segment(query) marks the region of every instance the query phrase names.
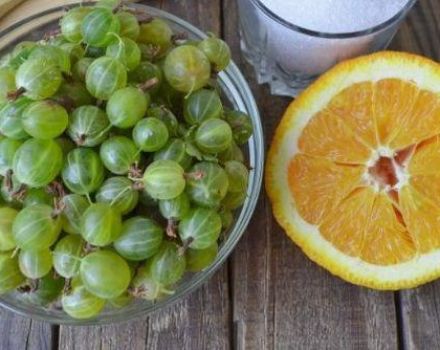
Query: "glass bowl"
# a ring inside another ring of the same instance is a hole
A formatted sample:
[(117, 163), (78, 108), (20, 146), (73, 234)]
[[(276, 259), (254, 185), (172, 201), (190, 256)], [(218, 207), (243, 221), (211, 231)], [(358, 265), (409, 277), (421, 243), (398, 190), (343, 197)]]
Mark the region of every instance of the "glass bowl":
[[(43, 308), (27, 303), (14, 292), (0, 296), (0, 306), (24, 316), (59, 324), (82, 325), (104, 324), (125, 321), (162, 309), (182, 299), (206, 282), (215, 271), (223, 264), (238, 242), (250, 220), (255, 208), (260, 193), (264, 163), (264, 149), (262, 128), (257, 105), (248, 84), (235, 64), (231, 63), (227, 69), (219, 75), (219, 82), (225, 100), (236, 109), (242, 110), (251, 116), (255, 135), (249, 140), (247, 153), (250, 170), (250, 174), (247, 198), (242, 208), (236, 211), (234, 224), (227, 234), (225, 239), (221, 245), (216, 260), (204, 271), (186, 276), (182, 282), (177, 286), (175, 293), (165, 299), (154, 302), (136, 301), (130, 305), (120, 309), (107, 308), (96, 318), (88, 320), (78, 320), (71, 318), (61, 310)], [(5, 54), (19, 42), (25, 40), (38, 40), (43, 38), (44, 34), (57, 27), (58, 21), (65, 11), (66, 6), (59, 6), (34, 15), (0, 32), (0, 55)], [(187, 32), (190, 39), (200, 39), (206, 37), (204, 33), (195, 27), (179, 18), (161, 10), (140, 4), (129, 5), (144, 10), (152, 15), (167, 20), (175, 32)], [(79, 4), (69, 5), (75, 6)]]

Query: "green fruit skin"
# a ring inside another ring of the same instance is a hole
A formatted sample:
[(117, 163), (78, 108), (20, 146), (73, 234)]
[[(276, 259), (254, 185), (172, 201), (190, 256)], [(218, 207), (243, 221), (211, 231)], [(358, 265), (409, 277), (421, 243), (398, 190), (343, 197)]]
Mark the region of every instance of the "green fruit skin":
[(244, 203), (247, 197), (247, 192), (245, 191), (243, 192), (228, 192), (226, 196), (224, 198), (221, 203), (222, 208), (230, 210), (234, 210), (242, 206)]
[(141, 261), (149, 258), (158, 252), (164, 237), (164, 230), (154, 221), (150, 219), (142, 217), (132, 217), (124, 222), (121, 235), (114, 243), (114, 247), (121, 256), (129, 260), (136, 261)]
[(226, 196), (229, 186), (228, 176), (223, 168), (217, 164), (208, 162), (201, 162), (194, 165), (189, 172), (190, 176), (187, 177), (187, 186), (186, 191), (191, 201), (200, 206), (211, 208), (217, 208), (220, 204), (221, 200)]
[(51, 101), (37, 101), (32, 103), (23, 111), (22, 120), (23, 127), (26, 132), (34, 138), (46, 140), (55, 138), (61, 135), (67, 127), (69, 121), (67, 111), (61, 106)]
[(119, 128), (125, 129), (133, 127), (140, 119), (142, 119), (146, 112), (150, 101), (149, 96), (139, 89), (134, 87), (125, 87), (125, 88), (118, 90), (111, 95), (106, 107), (106, 111), (111, 124)]
[(85, 244), (84, 240), (78, 235), (67, 235), (60, 240), (56, 245), (53, 251), (53, 265), (56, 272), (61, 276), (65, 278), (73, 278), (79, 273), (79, 269), (81, 258)]
[(10, 138), (6, 138), (0, 141), (0, 176), (6, 176), (7, 172), (12, 169), (13, 165), (13, 159), (16, 152), (22, 144), (22, 142), (18, 140), (8, 139)]
[(248, 182), (249, 172), (245, 165), (240, 162), (232, 160), (233, 161), (228, 161), (224, 163), (224, 168), (228, 176), (229, 181), (229, 185), (228, 192), (246, 192), (248, 186)]
[(62, 215), (63, 227), (63, 231), (72, 234), (80, 234), (81, 231), (80, 226), (80, 221), (83, 214), (86, 211), (90, 204), (87, 199), (83, 196), (76, 194), (69, 194), (71, 195), (64, 196), (62, 200), (63, 201), (64, 209)]
[(86, 105), (75, 109), (70, 116), (70, 122), (67, 131), (67, 133), (76, 144), (83, 147), (94, 147), (102, 143), (107, 138), (110, 124), (106, 113), (96, 106)]
[[(60, 69), (52, 62), (42, 59), (32, 59), (24, 62), (19, 68), (16, 74), (16, 86), (19, 88), (24, 88), (26, 96), (33, 100), (41, 100), (49, 98), (56, 93), (62, 82), (62, 77)], [(35, 79), (37, 73), (39, 79)]]
[(51, 45), (37, 45), (37, 47), (33, 50), (29, 56), (28, 60), (33, 60), (38, 59), (53, 63), (55, 66), (65, 73), (70, 73), (71, 67), (70, 56), (63, 50), (59, 47)]
[(158, 252), (151, 258), (150, 265), (150, 272), (153, 280), (163, 286), (171, 285), (179, 281), (182, 277), (186, 268), (186, 260), (184, 255), (180, 254), (178, 246), (175, 243), (164, 241)]
[(219, 94), (214, 90), (200, 89), (189, 96), (184, 102), (184, 117), (186, 122), (191, 125), (197, 125), (209, 119), (221, 118), (223, 114), (223, 108), (221, 100)]
[(60, 172), (63, 164), (63, 153), (57, 142), (53, 140), (47, 140), (31, 139), (24, 142), (22, 146), (15, 153), (13, 161), (13, 170), (14, 174), (20, 182), (29, 186), (32, 187), (38, 188), (46, 186), (56, 178)]
[(136, 125), (133, 130), (133, 139), (135, 143), (142, 151), (147, 152), (155, 152), (161, 149), (168, 142), (169, 134), (167, 126), (159, 119), (150, 117), (151, 118), (145, 118), (139, 121)]
[(148, 61), (143, 61), (133, 70), (128, 73), (128, 77), (130, 82), (139, 83), (144, 83), (152, 79), (157, 79), (157, 83), (148, 90), (151, 94), (155, 94), (158, 91), (163, 80), (163, 76), (162, 71), (159, 66)]
[(51, 206), (53, 205), (54, 201), (54, 196), (53, 196), (46, 191), (46, 189), (42, 188), (31, 188), (26, 191), (26, 196), (23, 201), (23, 206), (28, 207), (26, 206), (31, 206), (37, 204), (45, 204)]
[(85, 16), (82, 22), (81, 32), (84, 42), (90, 45), (98, 47), (106, 47), (116, 38), (111, 34), (119, 34), (120, 28), (120, 23), (118, 19), (109, 9), (101, 8), (95, 8)]
[(119, 11), (116, 15), (120, 23), (120, 36), (129, 38), (133, 40), (137, 40), (140, 32), (140, 27), (137, 18), (132, 13), (125, 11)]
[(232, 130), (234, 140), (238, 145), (242, 145), (246, 143), (253, 134), (253, 127), (252, 122), (249, 116), (241, 111), (237, 111), (233, 110), (234, 111), (227, 111), (224, 115), (225, 120), (227, 121), (230, 126)]
[(123, 175), (127, 174), (133, 165), (140, 160), (140, 155), (134, 142), (130, 139), (124, 136), (114, 136), (104, 141), (100, 148), (100, 157), (105, 167), (114, 174), (119, 175)]
[(111, 306), (117, 308), (121, 308), (125, 307), (129, 305), (134, 301), (134, 297), (128, 292), (124, 292), (124, 293), (117, 297), (112, 299), (109, 299), (108, 302)]
[(93, 63), (94, 59), (89, 57), (84, 57), (80, 59), (74, 64), (72, 71), (73, 77), (77, 80), (81, 82), (85, 82), (86, 78), (86, 74), (89, 67), (92, 63)]
[(0, 210), (0, 252), (4, 252), (9, 251), (15, 248), (16, 244), (13, 237), (12, 230), (12, 225), (18, 213), (18, 211), (14, 209), (7, 207), (2, 207)]
[(49, 274), (39, 279), (37, 289), (24, 294), (24, 298), (29, 302), (35, 305), (42, 306), (48, 306), (50, 303), (55, 301), (60, 295), (63, 289), (64, 285), (64, 280), (61, 278), (55, 278)]
[(52, 267), (52, 260), (51, 251), (47, 248), (39, 250), (21, 250), (19, 254), (19, 263), (20, 271), (27, 277), (31, 279), (37, 279), (42, 277), (46, 275), (51, 271)]
[(171, 47), (172, 43), (171, 41), (173, 33), (169, 25), (163, 20), (155, 17), (152, 21), (140, 25), (140, 33), (137, 39), (139, 43), (147, 44), (160, 48), (157, 56), (161, 56)]
[(84, 257), (81, 262), (80, 269), (80, 275), (86, 289), (91, 293), (102, 299), (112, 299), (116, 298), (125, 292), (129, 286), (131, 279), (131, 274), (129, 266), (126, 261), (117, 254), (111, 251), (101, 250), (92, 253)]
[(2, 67), (1, 69), (0, 67), (0, 102), (1, 104), (7, 102), (7, 97), (8, 93), (15, 90), (16, 89), (15, 80), (15, 73), (13, 69), (11, 68), (6, 67)]
[(95, 203), (90, 205), (88, 209), (84, 213), (81, 219), (81, 233), (84, 239), (90, 244), (102, 247), (110, 244), (120, 236), (122, 227), (122, 221), (121, 214), (114, 209), (107, 203)]
[(229, 229), (231, 227), (234, 220), (234, 218), (233, 214), (231, 210), (222, 208), (219, 212), (220, 218), (221, 216), (222, 225), (222, 229), (225, 231)]
[(201, 208), (194, 209), (181, 220), (178, 227), (179, 235), (183, 242), (190, 241), (189, 247), (193, 249), (205, 249), (215, 243), (219, 237), (222, 226), (221, 216), (213, 209)]
[(15, 242), (20, 249), (27, 250), (41, 250), (50, 247), (57, 239), (61, 230), (61, 221), (59, 217), (55, 218), (52, 218), (53, 210), (50, 206), (43, 204), (38, 204), (28, 207), (26, 207), (20, 211), (13, 222), (12, 231)]
[(178, 134), (179, 123), (175, 115), (169, 110), (166, 107), (162, 106), (156, 106), (154, 107), (150, 107), (147, 111), (147, 117), (151, 117), (156, 118), (162, 121), (166, 126), (168, 130), (170, 136), (177, 136)]
[(188, 249), (186, 252), (187, 270), (191, 272), (197, 272), (201, 271), (205, 269), (213, 263), (218, 254), (218, 246), (216, 242), (210, 246), (204, 249), (200, 250), (192, 249)]
[(80, 7), (82, 6), (71, 9), (67, 12), (63, 17), (60, 22), (60, 26), (61, 32), (64, 38), (73, 43), (80, 43), (83, 37), (82, 35), (81, 28), (82, 22), (86, 15), (88, 15), (93, 9), (89, 7)]
[(10, 252), (5, 253), (0, 253), (0, 295), (11, 291), (18, 287), (25, 282), (25, 278), (22, 274), (19, 268), (18, 262), (18, 258), (12, 258)]
[(104, 180), (104, 167), (97, 153), (91, 149), (81, 148), (77, 148), (70, 152), (67, 157), (62, 173), (63, 182), (73, 193), (86, 195), (93, 192), (99, 188)]
[(130, 213), (136, 206), (138, 202), (139, 198), (139, 194), (137, 190), (133, 189), (133, 182), (125, 177), (111, 177), (106, 180), (96, 194), (96, 201), (99, 202), (108, 203), (115, 209), (123, 215)]
[(97, 58), (88, 68), (86, 75), (86, 87), (91, 94), (98, 99), (104, 100), (108, 100), (114, 92), (126, 86), (127, 78), (127, 74), (125, 66), (114, 58), (106, 57)]
[(26, 97), (21, 97), (14, 101), (8, 102), (0, 109), (0, 132), (7, 137), (16, 140), (23, 140), (31, 137), (24, 131), (21, 118), (22, 114), (25, 109), (32, 101)]
[(83, 285), (73, 288), (71, 292), (63, 295), (61, 300), (63, 309), (68, 315), (74, 318), (79, 319), (87, 319), (92, 318), (99, 315), (103, 309), (106, 301), (90, 293)]
[(85, 53), (85, 51), (81, 44), (69, 43), (64, 43), (59, 46), (69, 57), (72, 65), (76, 63), (79, 60), (84, 57)]
[(66, 108), (76, 108), (84, 105), (88, 105), (93, 104), (95, 100), (88, 91), (82, 82), (73, 81), (71, 82), (64, 82), (60, 87), (56, 94), (52, 97), (52, 101), (53, 100), (61, 105), (66, 106)]
[(177, 47), (170, 51), (165, 60), (164, 65), (164, 74), (169, 84), (175, 89), (184, 93), (189, 93), (197, 90), (207, 85), (210, 78), (211, 68), (208, 58), (196, 47), (188, 45), (183, 45)]
[(152, 277), (150, 264), (146, 264), (138, 268), (136, 274), (133, 279), (132, 284), (136, 292), (136, 297), (147, 300), (152, 301), (159, 299), (164, 296), (164, 287), (159, 283), (155, 281)]
[(203, 40), (198, 44), (198, 48), (207, 56), (213, 67), (216, 72), (219, 72), (223, 70), (227, 67), (231, 60), (231, 54), (229, 46), (222, 40), (218, 38), (210, 37)]
[(21, 198), (17, 198), (16, 193), (22, 189), (23, 184), (18, 181), (15, 175), (12, 175), (11, 178), (12, 188), (9, 188), (6, 178), (3, 178), (2, 181), (0, 190), (1, 198), (9, 207), (12, 207), (16, 209), (21, 209), (23, 204)]
[(139, 64), (141, 60), (141, 52), (137, 44), (132, 40), (128, 38), (123, 38), (119, 40), (119, 41), (108, 46), (106, 50), (106, 56), (112, 57), (119, 60), (126, 67), (128, 71), (135, 69)]
[(230, 147), (232, 140), (232, 131), (229, 125), (224, 121), (220, 119), (210, 119), (203, 122), (198, 128), (196, 132), (195, 139), (197, 146), (204, 152), (211, 154), (215, 154), (223, 152)]
[(176, 162), (180, 164), (183, 169), (187, 170), (191, 165), (193, 160), (191, 156), (186, 152), (186, 146), (185, 142), (181, 139), (171, 139), (165, 146), (158, 151), (154, 153), (154, 160), (171, 160)]
[(184, 192), (177, 197), (169, 200), (159, 200), (159, 208), (161, 215), (165, 218), (169, 220), (179, 220), (188, 214), (190, 210), (190, 201), (186, 193)]
[(230, 146), (230, 147), (223, 152), (217, 155), (220, 162), (225, 163), (225, 162), (233, 160), (238, 161), (243, 163), (245, 159), (244, 155), (242, 151), (238, 145), (233, 141), (232, 142)]
[(184, 176), (184, 170), (177, 162), (169, 160), (157, 160), (150, 164), (145, 171), (143, 178), (145, 189), (150, 196), (156, 199), (163, 200), (175, 198), (184, 191), (186, 184)]

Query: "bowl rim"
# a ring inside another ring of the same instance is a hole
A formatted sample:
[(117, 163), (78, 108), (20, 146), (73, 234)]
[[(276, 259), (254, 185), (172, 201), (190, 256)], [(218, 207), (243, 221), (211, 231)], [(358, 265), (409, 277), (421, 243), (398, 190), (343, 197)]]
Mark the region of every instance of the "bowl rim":
[[(83, 320), (72, 318), (66, 314), (59, 318), (42, 311), (38, 312), (34, 309), (30, 311), (26, 305), (16, 305), (4, 299), (0, 296), (0, 306), (19, 315), (54, 324), (77, 326), (113, 324), (132, 320), (140, 317), (144, 317), (156, 311), (168, 308), (198, 289), (211, 278), (214, 273), (219, 269), (230, 255), (245, 231), (255, 210), (261, 192), (264, 167), (264, 135), (259, 111), (253, 94), (246, 80), (237, 65), (231, 60), (227, 69), (219, 74), (219, 82), (224, 83), (228, 81), (235, 83), (242, 105), (246, 107), (253, 123), (254, 133), (248, 142), (250, 157), (255, 158), (250, 174), (247, 199), (235, 218), (234, 226), (230, 229), (228, 237), (224, 242), (215, 261), (207, 268), (201, 272), (194, 274), (189, 283), (183, 282), (183, 288), (178, 287), (176, 294), (152, 304), (147, 308), (139, 308), (122, 311), (126, 308), (120, 308), (121, 312), (114, 315), (106, 314), (99, 315), (95, 318)], [(60, 11), (81, 5), (90, 6), (93, 2), (76, 1), (67, 5), (55, 6), (23, 19), (0, 31), (0, 40), (10, 33), (42, 17), (55, 14)], [(168, 12), (158, 8), (142, 4), (132, 3), (129, 7), (145, 9), (160, 17), (173, 22), (182, 27), (193, 35), (203, 38), (208, 37), (205, 33), (190, 23)], [(53, 19), (44, 23), (50, 23)]]

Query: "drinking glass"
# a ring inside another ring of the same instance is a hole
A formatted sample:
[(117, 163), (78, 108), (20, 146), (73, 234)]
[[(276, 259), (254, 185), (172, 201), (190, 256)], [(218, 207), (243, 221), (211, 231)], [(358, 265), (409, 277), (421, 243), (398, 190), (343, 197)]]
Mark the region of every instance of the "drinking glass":
[(259, 84), (269, 83), (272, 94), (279, 95), (296, 96), (321, 74), (340, 61), (361, 55), (385, 49), (388, 45), (396, 32), (400, 24), (417, 0), (410, 0), (392, 17), (386, 21), (361, 31), (338, 33), (329, 33), (310, 30), (299, 26), (287, 21), (276, 14), (259, 0), (238, 0), (240, 23), (241, 48), (245, 58), (254, 67)]

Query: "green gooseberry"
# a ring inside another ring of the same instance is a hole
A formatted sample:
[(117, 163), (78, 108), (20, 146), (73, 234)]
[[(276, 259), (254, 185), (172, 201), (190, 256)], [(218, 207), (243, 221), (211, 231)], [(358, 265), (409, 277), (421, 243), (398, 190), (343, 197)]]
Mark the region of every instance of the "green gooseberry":
[(63, 153), (57, 142), (53, 140), (30, 139), (25, 141), (15, 153), (13, 161), (13, 173), (21, 183), (37, 188), (46, 186), (56, 178), (60, 172), (63, 164)]
[(18, 257), (12, 257), (10, 252), (5, 253), (0, 253), (0, 295), (11, 291), (18, 287), (25, 282), (25, 278), (22, 274), (19, 268), (18, 261)]
[(116, 91), (111, 95), (106, 107), (106, 111), (111, 124), (122, 129), (132, 128), (138, 121), (142, 119), (146, 112), (150, 101), (149, 95), (138, 88), (129, 86)]
[(120, 30), (120, 23), (118, 18), (114, 15), (110, 9), (104, 8), (95, 8), (83, 18), (81, 26), (81, 32), (83, 40), (86, 44), (98, 47), (107, 47), (115, 38), (114, 34), (119, 34)]
[(23, 140), (29, 138), (29, 136), (23, 128), (21, 116), (26, 107), (33, 102), (28, 98), (23, 96), (14, 101), (6, 102), (0, 109), (0, 132), (7, 137), (12, 139), (19, 140)]
[(84, 240), (78, 235), (67, 235), (58, 241), (53, 251), (53, 266), (56, 272), (61, 276), (65, 278), (70, 278), (74, 277), (78, 275), (82, 255), (83, 255), (85, 244)]
[(164, 229), (153, 220), (143, 217), (137, 216), (138, 217), (133, 217), (127, 220), (123, 223), (121, 236), (113, 243), (114, 247), (119, 254), (126, 259), (134, 261), (141, 261), (149, 258), (158, 252), (164, 237)]
[(80, 285), (73, 288), (70, 292), (63, 294), (61, 300), (63, 311), (67, 313), (70, 316), (76, 319), (87, 319), (92, 318), (100, 314), (104, 307), (106, 302), (102, 299), (94, 295), (87, 290), (84, 285)]
[(71, 192), (83, 195), (87, 195), (97, 190), (101, 185), (104, 180), (104, 167), (100, 158), (96, 152), (90, 149), (84, 148), (77, 148), (68, 153), (62, 172), (62, 178), (64, 183)]
[(186, 170), (191, 166), (193, 159), (187, 152), (186, 147), (186, 143), (181, 139), (176, 138), (168, 141), (166, 145), (158, 151), (154, 153), (154, 160), (170, 160), (174, 161), (178, 163)]
[(129, 38), (133, 40), (137, 40), (140, 32), (140, 26), (138, 21), (135, 15), (127, 11), (119, 11), (116, 15), (120, 23), (120, 36)]
[(83, 38), (81, 30), (82, 22), (87, 15), (92, 11), (92, 7), (80, 6), (69, 10), (62, 18), (60, 21), (60, 25), (61, 33), (66, 40), (73, 43), (80, 43)]
[(177, 197), (184, 191), (186, 183), (183, 169), (177, 162), (170, 160), (156, 160), (148, 166), (143, 175), (143, 183), (148, 194), (153, 198), (161, 200), (171, 199)]
[(198, 48), (207, 56), (215, 71), (219, 72), (225, 69), (229, 64), (231, 60), (231, 52), (229, 47), (227, 43), (220, 39), (212, 36), (203, 40), (198, 44)]
[(229, 125), (224, 121), (220, 119), (210, 119), (203, 122), (197, 129), (195, 136), (195, 140), (198, 147), (204, 152), (211, 154), (215, 154), (220, 153), (228, 149), (231, 144), (232, 140), (232, 131)]
[(155, 107), (150, 107), (147, 111), (146, 116), (150, 118), (150, 117), (158, 119), (162, 121), (166, 126), (168, 130), (169, 135), (172, 136), (176, 136), (178, 133), (178, 129), (179, 125), (178, 121), (176, 117), (170, 110), (163, 106), (153, 106)]
[(173, 33), (170, 27), (167, 22), (159, 18), (154, 18), (151, 22), (140, 24), (140, 32), (137, 41), (140, 43), (146, 44), (153, 47), (158, 49), (156, 57), (159, 57), (166, 53), (172, 44), (172, 37)]
[(100, 57), (93, 61), (87, 69), (86, 78), (86, 87), (91, 94), (98, 99), (107, 100), (111, 97), (114, 92), (126, 86), (127, 78), (127, 74), (125, 66), (116, 59), (109, 57)]
[(6, 67), (1, 67), (0, 70), (0, 102), (1, 104), (7, 102), (8, 98), (8, 94), (16, 90), (15, 79), (15, 72), (12, 68)]
[(204, 270), (214, 262), (218, 254), (218, 243), (213, 243), (213, 244), (204, 249), (188, 249), (186, 252), (187, 270), (191, 272), (198, 272)]
[(224, 170), (226, 171), (229, 181), (229, 185), (228, 192), (246, 192), (248, 185), (249, 172), (246, 166), (242, 163), (238, 161), (232, 160), (224, 163)]
[(238, 145), (242, 145), (246, 143), (253, 134), (253, 127), (252, 122), (249, 116), (243, 112), (235, 110), (230, 110), (225, 112), (224, 117), (232, 129), (232, 133), (234, 140)]
[(138, 202), (139, 198), (139, 192), (135, 189), (131, 180), (125, 177), (120, 176), (118, 177), (113, 177), (106, 179), (102, 186), (97, 192), (95, 197), (97, 202), (109, 203), (111, 206), (123, 215), (127, 214), (133, 210), (136, 206)]
[(64, 208), (62, 213), (63, 225), (63, 230), (68, 233), (73, 234), (81, 234), (80, 221), (82, 216), (89, 206), (90, 204), (87, 199), (83, 196), (78, 194), (70, 194), (62, 197), (62, 204)]
[(215, 210), (206, 208), (200, 208), (202, 207), (191, 210), (180, 222), (178, 228), (179, 235), (183, 242), (187, 244), (189, 248), (196, 249), (205, 249), (213, 244), (218, 240), (222, 226), (221, 217)]
[(12, 171), (13, 165), (13, 159), (15, 154), (22, 144), (22, 141), (6, 138), (5, 138), (0, 141), (0, 176), (6, 176), (8, 172)]
[(141, 52), (136, 42), (129, 38), (119, 38), (118, 41), (109, 45), (106, 50), (106, 56), (112, 57), (118, 60), (130, 71), (134, 69), (138, 66), (141, 61)]
[(111, 172), (117, 175), (123, 175), (128, 173), (133, 165), (140, 161), (140, 154), (134, 142), (130, 138), (123, 136), (113, 136), (103, 142), (100, 148), (100, 157), (105, 167)]
[(151, 259), (149, 269), (150, 267), (151, 278), (157, 283), (163, 286), (169, 286), (179, 281), (183, 277), (186, 267), (186, 260), (184, 254), (181, 253), (177, 244), (168, 241), (164, 241), (159, 250)]
[(75, 109), (71, 114), (67, 133), (70, 137), (78, 146), (89, 147), (94, 147), (102, 143), (107, 138), (110, 127), (110, 123), (105, 112), (96, 106), (86, 105)]
[(25, 250), (21, 250), (19, 254), (19, 264), (20, 270), (23, 275), (31, 279), (38, 279), (48, 274), (51, 270), (53, 265), (52, 262), (52, 256), (51, 251), (47, 248), (46, 248), (36, 250), (34, 249)]
[(12, 208), (6, 207), (1, 207), (0, 210), (0, 252), (4, 252), (12, 250), (16, 247), (16, 244), (13, 237), (12, 228), (13, 223), (18, 213), (18, 211)]
[(169, 220), (179, 220), (188, 214), (190, 210), (190, 201), (188, 195), (184, 192), (176, 197), (172, 199), (166, 200), (159, 200), (159, 208), (161, 215), (165, 218)]
[(151, 117), (140, 120), (136, 125), (133, 130), (133, 139), (136, 145), (140, 149), (145, 152), (154, 152), (160, 150), (168, 142), (169, 135), (168, 129), (164, 122), (156, 118)]
[(81, 217), (81, 234), (86, 241), (91, 244), (102, 247), (110, 244), (120, 236), (122, 227), (122, 221), (121, 214), (110, 206), (108, 203), (95, 203), (90, 205)]
[(198, 125), (205, 121), (209, 119), (221, 118), (223, 114), (223, 108), (221, 100), (219, 95), (215, 90), (201, 89), (196, 91), (186, 98), (184, 102), (184, 117), (186, 122), (191, 125)]
[(217, 208), (222, 200), (227, 194), (229, 186), (229, 182), (227, 174), (223, 168), (217, 164), (210, 162), (201, 162), (196, 164), (191, 168), (187, 177), (187, 187), (186, 191), (191, 201), (200, 206), (211, 208)]

